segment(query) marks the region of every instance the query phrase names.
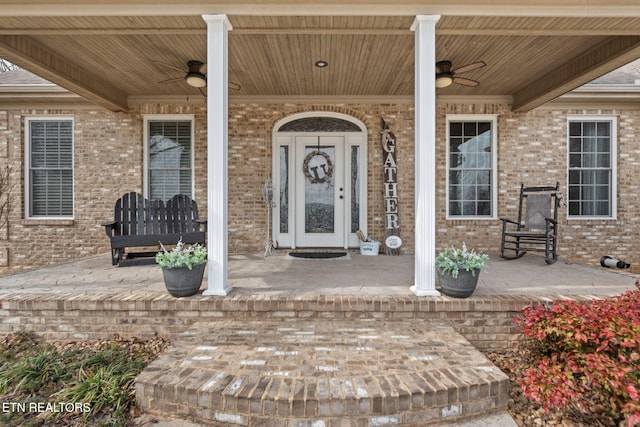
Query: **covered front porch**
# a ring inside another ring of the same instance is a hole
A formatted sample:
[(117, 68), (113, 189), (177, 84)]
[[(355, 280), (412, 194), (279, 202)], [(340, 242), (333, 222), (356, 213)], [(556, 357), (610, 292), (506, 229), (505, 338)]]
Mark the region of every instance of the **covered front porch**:
[[(28, 175), (22, 161), (25, 150), (22, 116), (58, 111), (69, 125), (74, 116), (76, 160), (68, 200), (75, 202), (71, 213), (53, 214), (56, 221), (15, 208), (11, 213), (7, 241), (21, 242), (10, 249), (0, 247), (0, 264), (15, 271), (46, 258), (30, 256), (46, 235), (54, 249), (45, 256), (66, 260), (105, 250), (106, 240), (94, 227), (108, 216), (115, 198), (124, 191), (151, 192), (146, 120), (189, 120), (192, 136), (185, 165), (183, 189), (205, 206), (209, 224), (209, 295), (225, 295), (231, 291), (227, 250), (254, 250), (262, 243), (255, 237), (266, 230), (260, 187), (276, 168), (271, 164), (276, 157), (270, 149), (276, 122), (295, 114), (324, 111), (354, 114), (367, 125), (366, 146), (372, 154), (362, 163), (371, 167), (361, 190), (370, 209), (359, 227), (380, 239), (386, 230), (376, 220), (385, 201), (375, 186), (381, 186), (374, 149), (379, 151), (378, 124), (382, 118), (400, 135), (398, 162), (404, 161), (400, 176), (403, 253), (415, 253), (412, 284), (415, 295), (436, 296), (433, 262), (437, 242), (452, 244), (465, 234), (481, 241), (489, 219), (497, 219), (511, 205), (509, 191), (492, 194), (493, 210), (474, 219), (462, 217), (464, 228), (447, 216), (445, 122), (448, 115), (492, 115), (503, 137), (492, 150), (508, 155), (519, 152), (532, 159), (537, 156), (531, 147), (540, 147), (536, 129), (524, 131), (522, 120), (539, 126), (538, 120), (520, 116), (638, 57), (637, 9), (598, 1), (585, 10), (580, 3), (561, 7), (550, 1), (508, 2), (501, 8), (465, 1), (427, 6), (400, 2), (392, 6), (357, 0), (346, 4), (313, 5), (290, 1), (268, 4), (180, 4), (132, 2), (114, 9), (109, 2), (76, 1), (72, 10), (57, 2), (43, 2), (42, 9), (15, 4), (2, 5), (0, 55), (75, 94), (57, 95), (44, 105), (40, 96), (19, 97), (9, 90), (2, 100), (8, 108), (24, 112), (4, 115), (8, 130), (6, 164), (17, 159), (16, 178)], [(496, 185), (507, 190), (522, 180), (533, 183), (547, 179), (549, 168), (562, 183), (565, 173), (562, 158), (555, 154), (548, 163), (501, 162), (519, 165), (514, 170), (506, 169)], [(580, 249), (582, 254), (607, 253), (632, 246), (613, 235), (605, 247)], [(623, 228), (607, 229), (606, 234), (629, 235), (634, 226), (630, 219)], [(56, 246), (60, 234), (85, 244)], [(100, 106), (100, 122), (93, 122), (94, 113), (81, 113)], [(557, 147), (565, 135), (544, 136)], [(589, 243), (578, 231), (566, 237)], [(516, 134), (523, 148), (512, 146)], [(95, 170), (101, 171), (99, 181), (92, 179)], [(112, 153), (126, 153), (122, 162)], [(184, 68), (198, 63), (197, 71)], [(29, 206), (26, 199), (14, 204)]]

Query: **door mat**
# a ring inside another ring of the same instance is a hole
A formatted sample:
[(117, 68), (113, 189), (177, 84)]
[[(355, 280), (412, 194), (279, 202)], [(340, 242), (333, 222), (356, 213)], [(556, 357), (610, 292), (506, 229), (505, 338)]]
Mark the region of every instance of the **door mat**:
[(329, 259), (342, 258), (347, 257), (348, 253), (346, 252), (290, 252), (289, 255), (294, 258), (313, 259)]

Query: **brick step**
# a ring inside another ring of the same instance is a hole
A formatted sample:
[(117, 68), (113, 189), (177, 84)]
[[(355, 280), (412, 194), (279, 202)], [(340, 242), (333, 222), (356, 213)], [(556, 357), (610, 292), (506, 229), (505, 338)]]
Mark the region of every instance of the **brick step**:
[(176, 340), (168, 351), (146, 368), (136, 380), (136, 394), (139, 405), (145, 412), (175, 416), (210, 425), (311, 426), (411, 426), (466, 419), (505, 410), (508, 399), (508, 377), (448, 325), (430, 321), (374, 319), (298, 319), (220, 320), (196, 323)]

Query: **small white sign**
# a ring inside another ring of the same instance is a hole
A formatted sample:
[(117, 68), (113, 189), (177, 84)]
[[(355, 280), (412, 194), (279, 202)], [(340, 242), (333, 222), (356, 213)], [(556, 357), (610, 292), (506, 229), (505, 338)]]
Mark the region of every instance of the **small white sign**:
[(392, 249), (397, 249), (401, 247), (402, 243), (402, 239), (398, 236), (393, 235), (386, 238), (385, 243), (386, 247)]

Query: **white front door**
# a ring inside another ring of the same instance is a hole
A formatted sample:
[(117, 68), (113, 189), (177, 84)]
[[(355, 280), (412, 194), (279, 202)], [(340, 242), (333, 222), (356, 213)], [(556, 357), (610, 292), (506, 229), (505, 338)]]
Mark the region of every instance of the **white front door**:
[(295, 137), (295, 168), (296, 172), (295, 187), (296, 214), (295, 221), (295, 246), (300, 247), (342, 247), (346, 245), (345, 232), (345, 197), (344, 136), (331, 136), (305, 135)]
[(273, 164), (273, 198), (272, 223), (273, 239), (277, 246), (283, 248), (312, 247), (356, 248), (360, 245), (356, 232), (359, 228), (367, 234), (367, 134), (364, 124), (348, 116), (336, 113), (312, 112), (290, 116), (274, 127)]

